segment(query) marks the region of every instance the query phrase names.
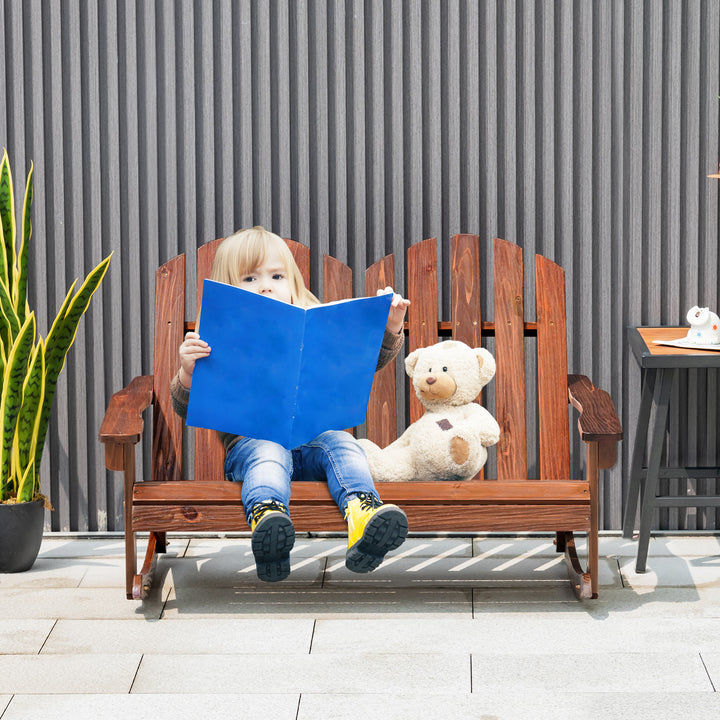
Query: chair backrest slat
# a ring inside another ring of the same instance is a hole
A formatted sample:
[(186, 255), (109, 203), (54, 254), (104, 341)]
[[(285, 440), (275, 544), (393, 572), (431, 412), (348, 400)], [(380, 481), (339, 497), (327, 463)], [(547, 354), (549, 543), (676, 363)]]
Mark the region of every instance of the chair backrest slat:
[[(463, 342), (473, 348), (480, 347), (482, 338), (480, 279), (480, 253), (478, 236), (466, 234), (459, 234), (452, 237), (450, 245), (451, 267), (450, 279), (452, 339)], [(484, 479), (484, 467), (477, 476), (477, 479)], [(482, 391), (475, 400), (482, 403)]]
[(502, 430), (497, 450), (497, 479), (521, 479), (527, 476), (525, 351), (523, 284), (523, 262), (522, 249), (515, 244), (496, 238), (494, 242), (494, 303), (496, 375), (495, 379), (496, 397), (496, 418)]
[(451, 237), (451, 314), (453, 339), (463, 342), (472, 348), (480, 347), (482, 335), (481, 320), (480, 265), (479, 238), (474, 235), (461, 234)]
[(325, 255), (323, 259), (323, 293), (322, 302), (333, 302), (350, 298), (353, 296), (353, 277), (352, 270), (345, 264), (329, 255)]
[[(407, 267), (408, 297), (411, 303), (408, 312), (409, 342), (409, 353), (419, 348), (435, 344), (438, 340), (437, 260), (436, 239), (430, 238), (412, 245), (407, 252), (408, 263)], [(416, 421), (424, 414), (424, 409), (414, 393), (410, 393), (410, 413), (409, 424)]]
[(311, 275), (310, 248), (298, 242), (288, 239), (284, 239), (290, 249), (303, 278), (305, 284), (308, 289), (311, 288)]
[[(217, 432), (210, 430), (198, 428), (194, 429), (195, 437), (194, 480), (213, 480), (224, 476), (224, 449)], [(205, 244), (198, 248), (197, 257), (196, 280), (197, 308), (201, 308), (203, 281), (210, 277), (215, 254), (223, 238), (219, 238)]]
[(169, 390), (170, 382), (177, 371), (178, 348), (183, 339), (185, 318), (185, 254), (174, 258), (157, 269), (155, 276), (156, 283), (154, 341), (154, 374), (155, 398), (153, 408), (153, 454), (152, 479), (158, 481), (182, 479), (182, 420), (172, 409)]
[(567, 340), (565, 294), (565, 276), (562, 268), (546, 258), (536, 254), (536, 289), (538, 388), (540, 479), (566, 479), (570, 477), (569, 458), (569, 437), (567, 375)]
[[(366, 431), (367, 437), (381, 447), (385, 447), (397, 438), (397, 408), (395, 363), (391, 362), (384, 368), (376, 373), (371, 392), (366, 419)], [(388, 286), (395, 288), (394, 273), (394, 255), (387, 255), (367, 269), (365, 275), (365, 296), (374, 296), (378, 289), (383, 289)]]

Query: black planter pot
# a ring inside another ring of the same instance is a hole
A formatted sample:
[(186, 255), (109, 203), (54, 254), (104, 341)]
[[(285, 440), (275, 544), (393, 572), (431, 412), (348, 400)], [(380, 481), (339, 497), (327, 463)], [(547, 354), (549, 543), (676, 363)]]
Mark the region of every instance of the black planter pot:
[(0, 504), (0, 573), (21, 572), (30, 569), (36, 560), (42, 541), (44, 525), (44, 503), (42, 499), (27, 503), (9, 504)]

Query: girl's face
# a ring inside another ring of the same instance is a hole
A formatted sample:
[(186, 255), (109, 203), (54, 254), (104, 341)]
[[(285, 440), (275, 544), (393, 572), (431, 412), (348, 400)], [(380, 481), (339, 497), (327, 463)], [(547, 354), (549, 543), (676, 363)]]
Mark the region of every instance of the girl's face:
[(288, 303), (292, 303), (290, 284), (287, 270), (279, 254), (274, 250), (270, 250), (266, 255), (264, 261), (250, 273), (242, 277), (240, 287), (255, 293), (260, 294)]

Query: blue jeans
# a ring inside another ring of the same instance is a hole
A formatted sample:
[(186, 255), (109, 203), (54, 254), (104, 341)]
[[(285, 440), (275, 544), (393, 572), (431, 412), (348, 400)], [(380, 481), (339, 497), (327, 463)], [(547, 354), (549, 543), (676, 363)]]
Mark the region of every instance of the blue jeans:
[(289, 506), (291, 481), (327, 481), (330, 493), (340, 510), (344, 513), (348, 495), (359, 493), (371, 493), (377, 496), (377, 492), (371, 478), (365, 453), (353, 437), (345, 431), (326, 431), (312, 441), (290, 451), (274, 442), (241, 437), (227, 452), (224, 466), (226, 478), (231, 481), (243, 481), (242, 498), (249, 523), (250, 510), (257, 501), (275, 500)]

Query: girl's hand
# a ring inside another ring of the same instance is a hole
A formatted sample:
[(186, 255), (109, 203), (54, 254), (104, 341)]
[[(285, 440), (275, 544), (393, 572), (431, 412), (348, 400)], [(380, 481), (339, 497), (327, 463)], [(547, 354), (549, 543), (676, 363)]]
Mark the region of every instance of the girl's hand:
[(179, 349), (180, 366), (179, 377), (180, 381), (186, 388), (190, 388), (192, 380), (192, 376), (196, 360), (202, 358), (207, 357), (210, 353), (211, 349), (207, 343), (201, 339), (198, 333), (191, 331), (186, 334), (184, 340)]
[(376, 294), (381, 295), (391, 293), (393, 297), (390, 308), (386, 327), (389, 332), (396, 334), (402, 331), (407, 308), (410, 304), (410, 301), (404, 298), (399, 294), (395, 293), (392, 287), (388, 286), (383, 290), (378, 290)]

